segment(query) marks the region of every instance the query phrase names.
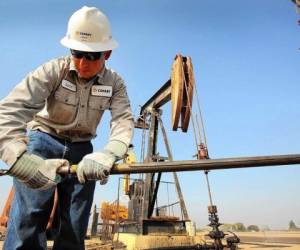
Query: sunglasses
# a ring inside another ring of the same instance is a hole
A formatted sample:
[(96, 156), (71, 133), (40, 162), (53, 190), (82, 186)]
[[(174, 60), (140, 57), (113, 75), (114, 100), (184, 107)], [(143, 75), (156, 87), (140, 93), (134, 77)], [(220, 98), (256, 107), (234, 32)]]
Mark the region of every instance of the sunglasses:
[(84, 57), (86, 59), (90, 61), (95, 61), (100, 59), (103, 53), (104, 52), (86, 52), (82, 51), (74, 50), (71, 49), (71, 53), (75, 58), (80, 59)]

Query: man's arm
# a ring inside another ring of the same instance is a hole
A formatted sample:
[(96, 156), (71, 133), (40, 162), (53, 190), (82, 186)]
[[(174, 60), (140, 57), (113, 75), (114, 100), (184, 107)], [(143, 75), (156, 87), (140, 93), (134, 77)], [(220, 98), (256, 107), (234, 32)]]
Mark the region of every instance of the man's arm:
[[(127, 148), (125, 153), (126, 153), (133, 136), (134, 124), (134, 118), (131, 109), (129, 99), (127, 94), (126, 87), (122, 79), (120, 77), (116, 83), (110, 107), (111, 114), (110, 131), (109, 144), (114, 141), (120, 142), (124, 144)], [(118, 155), (118, 157), (123, 157), (123, 155)]]
[(106, 184), (110, 170), (115, 161), (123, 157), (126, 153), (133, 136), (134, 124), (134, 120), (126, 90), (123, 80), (120, 78), (116, 79), (110, 107), (111, 114), (110, 133), (109, 141), (106, 145), (103, 150), (85, 156), (78, 166), (77, 171), (79, 182), (84, 183), (88, 180), (101, 180), (100, 184)]
[(25, 78), (11, 91), (9, 95), (0, 102), (0, 158), (10, 166), (14, 164), (20, 155), (22, 155), (26, 150), (27, 144), (26, 129), (27, 123), (33, 119), (34, 115), (42, 109), (45, 105), (46, 98), (50, 95), (59, 77), (59, 64), (52, 61), (39, 67)]

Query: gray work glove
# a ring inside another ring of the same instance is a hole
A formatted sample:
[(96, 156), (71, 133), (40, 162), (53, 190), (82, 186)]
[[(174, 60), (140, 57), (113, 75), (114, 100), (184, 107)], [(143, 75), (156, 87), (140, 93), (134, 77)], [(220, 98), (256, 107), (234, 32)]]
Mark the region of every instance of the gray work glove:
[(24, 153), (15, 163), (10, 169), (7, 174), (16, 177), (19, 181), (24, 183), (28, 188), (43, 190), (48, 189), (57, 185), (61, 181), (61, 177), (56, 173), (57, 169), (63, 166), (69, 166), (69, 161), (62, 159), (52, 159), (46, 160), (36, 155), (32, 154)]
[(101, 151), (89, 154), (84, 157), (83, 158), (78, 165), (77, 170), (77, 176), (80, 183), (83, 184), (89, 180), (100, 180), (100, 184), (103, 185), (107, 183), (109, 174), (112, 167), (116, 160), (120, 159), (124, 156), (127, 151), (127, 146), (123, 142), (117, 141), (110, 141)]

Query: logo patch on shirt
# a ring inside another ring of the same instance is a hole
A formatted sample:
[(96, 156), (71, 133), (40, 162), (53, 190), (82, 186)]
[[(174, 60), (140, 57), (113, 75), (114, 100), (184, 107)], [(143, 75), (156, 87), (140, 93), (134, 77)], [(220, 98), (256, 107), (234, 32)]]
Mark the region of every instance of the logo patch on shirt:
[(108, 86), (102, 85), (101, 86), (97, 85), (93, 85), (91, 89), (91, 95), (94, 96), (111, 97), (112, 95), (112, 86)]
[(74, 92), (76, 92), (77, 88), (76, 85), (66, 80), (63, 80), (62, 83), (62, 87), (63, 87)]

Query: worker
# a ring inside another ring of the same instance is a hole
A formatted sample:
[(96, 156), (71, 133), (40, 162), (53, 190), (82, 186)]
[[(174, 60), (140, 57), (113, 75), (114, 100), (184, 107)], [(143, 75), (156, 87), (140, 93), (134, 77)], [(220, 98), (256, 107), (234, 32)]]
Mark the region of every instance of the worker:
[[(85, 6), (78, 10), (70, 17), (66, 34), (60, 43), (70, 49), (70, 55), (49, 61), (30, 73), (13, 89), (9, 95), (0, 102), (0, 157), (8, 166), (8, 175), (13, 176), (15, 194), (11, 209), (4, 249), (46, 249), (46, 227), (52, 207), (56, 187), (58, 194), (58, 210), (60, 218), (59, 230), (54, 241), (53, 249), (84, 249), (84, 238), (86, 234), (96, 180), (100, 180), (101, 184), (106, 184), (110, 170), (116, 160), (120, 159), (125, 155), (132, 138), (134, 123), (129, 101), (123, 79), (114, 71), (105, 66), (105, 61), (109, 59), (111, 52), (119, 45), (112, 37), (109, 20), (98, 8)], [(96, 137), (96, 129), (105, 110), (109, 110), (111, 114), (110, 131), (109, 139), (102, 150), (93, 151), (91, 140)], [(77, 175), (60, 176), (55, 172), (62, 166), (69, 166), (69, 164), (78, 164)]]

